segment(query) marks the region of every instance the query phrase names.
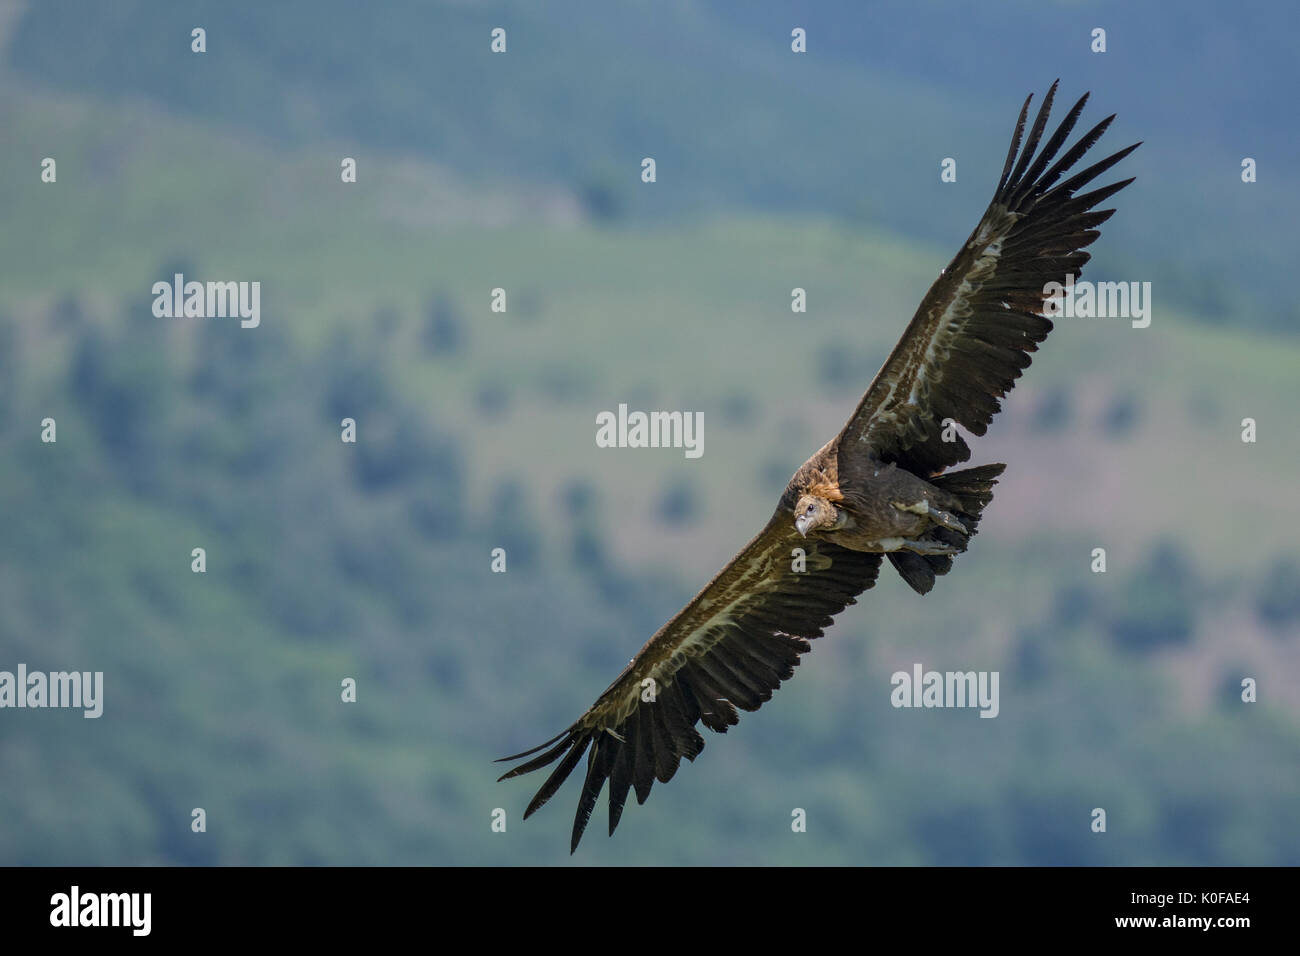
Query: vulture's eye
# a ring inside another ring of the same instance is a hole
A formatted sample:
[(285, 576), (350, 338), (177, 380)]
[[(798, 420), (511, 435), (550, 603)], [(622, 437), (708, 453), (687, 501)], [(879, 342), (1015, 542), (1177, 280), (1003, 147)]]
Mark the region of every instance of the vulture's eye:
[(815, 511), (815, 505), (811, 504), (806, 508), (806, 514), (813, 515)]

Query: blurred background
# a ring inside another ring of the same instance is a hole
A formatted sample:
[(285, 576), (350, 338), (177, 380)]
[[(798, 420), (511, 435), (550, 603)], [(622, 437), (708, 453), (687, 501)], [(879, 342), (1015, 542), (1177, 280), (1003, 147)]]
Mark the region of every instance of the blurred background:
[[(840, 427), (935, 276), (969, 233), (993, 191), (1020, 103), (1061, 76), (1060, 107), (1092, 90), (1082, 125), (1119, 113), (1096, 155), (1146, 141), (1106, 182), (1134, 174), (1083, 278), (1153, 283), (1151, 327), (1118, 319), (1062, 320), (973, 457), (1011, 464), (970, 553), (923, 599), (890, 570), (806, 655), (794, 680), (626, 815), (609, 841), (603, 797), (575, 864), (1300, 864), (1300, 544), (1296, 543), (1300, 316), (1293, 284), (1300, 202), (1295, 102), (1300, 8), (1268, 3), (1045, 3), (822, 2), (428, 3), (0, 3), (0, 669), (104, 671), (104, 716), (49, 709), (0, 711), (0, 864), (527, 864), (567, 862), (576, 781), (526, 824), (519, 819), (541, 776), (497, 785), (493, 758), (538, 744), (580, 715), (648, 637), (765, 522), (791, 472)], [(1001, 714), (891, 708), (889, 677), (912, 667), (1001, 672)], [(704, 452), (596, 448), (595, 414), (619, 405), (704, 412)], [(153, 317), (151, 286), (178, 271), (188, 279), (261, 281), (262, 323)], [(357, 419), (357, 444), (339, 441), (341, 418)], [(340, 183), (342, 157), (357, 159), (358, 182)], [(791, 53), (792, 28), (806, 28), (808, 53)], [(57, 444), (39, 441), (44, 417), (57, 419)], [(792, 288), (807, 289), (808, 312), (791, 313)], [(40, 182), (43, 158), (57, 159), (57, 184)], [(508, 573), (490, 573), (495, 547), (507, 549)], [(206, 548), (207, 573), (191, 573), (192, 548)], [(206, 29), (207, 53), (190, 52), (192, 28)], [(1242, 679), (1258, 681), (1258, 703), (1241, 702)], [(507, 53), (489, 52), (494, 27), (506, 29)], [(807, 833), (790, 832), (794, 807), (808, 811)], [(943, 158), (957, 159), (957, 182), (939, 181)], [(1258, 182), (1241, 182), (1242, 158), (1257, 160)], [(190, 832), (194, 807), (207, 811), (207, 833)], [(657, 160), (657, 183), (640, 181), (645, 156)], [(340, 702), (345, 677), (357, 680), (357, 703)], [(1089, 830), (1096, 807), (1107, 810), (1107, 833)]]

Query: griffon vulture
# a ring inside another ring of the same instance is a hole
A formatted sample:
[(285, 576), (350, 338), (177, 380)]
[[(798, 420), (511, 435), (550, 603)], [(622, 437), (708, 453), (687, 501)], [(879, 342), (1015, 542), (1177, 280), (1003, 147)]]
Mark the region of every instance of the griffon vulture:
[[(1115, 210), (1093, 210), (1134, 180), (1077, 193), (1139, 146), (1132, 145), (1066, 177), (1114, 119), (1104, 119), (1061, 153), (1088, 97), (1080, 98), (1053, 134), (1042, 143), (1056, 88), (1053, 83), (1021, 147), (1031, 96), (1022, 107), (994, 197), (969, 238), (930, 289), (843, 430), (796, 470), (767, 525), (688, 604), (656, 633), (587, 712), (556, 738), (506, 760), (528, 759), (500, 777), (505, 780), (559, 762), (528, 805), (525, 819), (549, 800), (586, 754), (587, 763), (570, 840), (575, 851), (603, 786), (608, 782), (609, 833), (614, 833), (630, 790), (644, 803), (655, 780), (669, 782), (683, 757), (693, 760), (705, 746), (696, 724), (720, 733), (768, 700), (838, 613), (874, 584), (885, 556), (914, 590), (924, 595), (970, 542), (1003, 463), (946, 472), (972, 454), (951, 421), (981, 436), (1053, 324), (1043, 316), (1046, 283), (1079, 276), (1099, 227)], [(807, 554), (803, 572), (793, 570), (796, 547)]]

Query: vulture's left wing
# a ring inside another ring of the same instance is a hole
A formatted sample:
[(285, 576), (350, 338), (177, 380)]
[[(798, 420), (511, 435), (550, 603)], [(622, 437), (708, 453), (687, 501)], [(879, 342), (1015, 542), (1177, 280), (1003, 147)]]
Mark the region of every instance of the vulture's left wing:
[[(609, 780), (609, 833), (618, 825), (630, 787), (643, 804), (655, 779), (666, 783), (675, 774), (682, 756), (693, 761), (705, 744), (695, 725), (699, 723), (718, 733), (738, 722), (737, 708), (755, 711), (792, 672), (809, 645), (858, 594), (874, 585), (882, 555), (851, 551), (825, 540), (803, 539), (793, 530), (792, 502), (783, 501), (768, 524), (690, 603), (652, 637), (590, 709), (563, 733), (536, 748), (501, 760), (521, 759), (546, 750), (500, 777), (504, 780), (560, 761), (525, 810), (525, 819), (551, 798), (586, 753), (587, 769), (572, 830), (571, 851), (576, 848), (603, 786)], [(802, 568), (793, 549), (803, 549)]]
[(1128, 179), (1079, 195), (1074, 194), (1137, 148), (1136, 143), (1060, 181), (1107, 129), (1114, 115), (1102, 120), (1054, 162), (1089, 97), (1084, 94), (1039, 151), (1056, 89), (1052, 84), (1021, 151), (1019, 147), (1032, 96), (1024, 103), (994, 198), (964, 246), (928, 291), (905, 333), (873, 381), (840, 437), (840, 456), (866, 454), (926, 476), (970, 458), (970, 450), (958, 434), (950, 443), (941, 439), (945, 419), (951, 419), (981, 436), (1000, 407), (998, 398), (1010, 390), (1053, 325), (1042, 315), (1046, 283), (1079, 276), (1090, 255), (1082, 250), (1100, 236), (1098, 228), (1115, 210), (1092, 210), (1134, 180)]

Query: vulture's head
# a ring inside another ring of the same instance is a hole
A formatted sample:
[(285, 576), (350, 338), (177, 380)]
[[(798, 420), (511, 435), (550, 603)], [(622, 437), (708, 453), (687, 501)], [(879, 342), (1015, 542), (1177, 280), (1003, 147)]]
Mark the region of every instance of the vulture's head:
[(816, 495), (804, 494), (798, 501), (795, 508), (795, 528), (805, 538), (810, 532), (836, 527), (839, 516), (837, 508), (827, 499)]

